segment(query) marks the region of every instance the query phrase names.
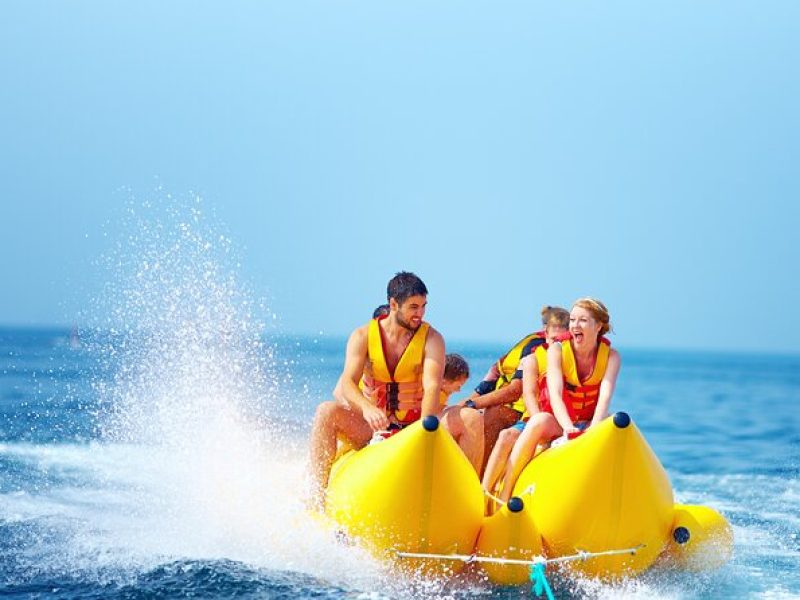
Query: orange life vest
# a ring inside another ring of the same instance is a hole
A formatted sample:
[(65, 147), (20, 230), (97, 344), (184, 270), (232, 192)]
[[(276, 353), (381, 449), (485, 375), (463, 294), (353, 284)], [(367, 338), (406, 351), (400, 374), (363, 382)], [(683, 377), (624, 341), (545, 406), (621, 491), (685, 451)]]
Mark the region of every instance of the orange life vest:
[[(571, 335), (566, 334), (559, 337), (561, 344), (563, 386), (562, 399), (572, 422), (588, 421), (593, 418), (599, 394), (599, 388), (606, 371), (610, 349), (610, 341), (604, 337), (600, 338), (594, 367), (589, 377), (583, 381), (578, 380), (577, 365), (571, 343)], [(539, 397), (541, 410), (552, 413), (546, 378), (540, 374), (539, 387)]]
[(407, 425), (419, 419), (421, 415), (421, 408), (424, 391), (422, 383), (422, 374), (425, 344), (429, 327), (429, 323), (423, 322), (411, 338), (393, 372), (390, 372), (385, 359), (382, 334), (379, 322), (387, 316), (369, 321), (368, 332), (368, 358), (360, 384), (363, 393), (378, 407), (386, 410), (387, 416), (392, 417), (401, 425)]

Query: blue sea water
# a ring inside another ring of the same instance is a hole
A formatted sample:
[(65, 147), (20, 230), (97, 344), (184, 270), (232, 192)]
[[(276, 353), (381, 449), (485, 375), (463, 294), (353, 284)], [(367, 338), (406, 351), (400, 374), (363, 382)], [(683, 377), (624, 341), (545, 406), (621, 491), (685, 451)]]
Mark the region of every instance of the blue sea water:
[[(24, 598), (162, 598), (187, 597), (297, 598), (532, 597), (528, 587), (499, 589), (479, 580), (401, 582), (357, 548), (344, 546), (306, 517), (300, 500), (307, 435), (315, 404), (329, 395), (341, 366), (344, 340), (337, 338), (213, 336), (195, 323), (190, 330), (130, 331), (0, 329), (0, 595)], [(558, 598), (698, 598), (744, 597), (800, 598), (800, 386), (800, 357), (623, 349), (623, 369), (612, 406), (630, 413), (667, 469), (678, 501), (707, 504), (719, 510), (733, 523), (735, 558), (721, 570), (700, 574), (653, 570), (636, 579), (613, 584), (553, 578)], [(448, 349), (464, 354), (478, 376), (504, 348), (502, 344), (453, 344)]]

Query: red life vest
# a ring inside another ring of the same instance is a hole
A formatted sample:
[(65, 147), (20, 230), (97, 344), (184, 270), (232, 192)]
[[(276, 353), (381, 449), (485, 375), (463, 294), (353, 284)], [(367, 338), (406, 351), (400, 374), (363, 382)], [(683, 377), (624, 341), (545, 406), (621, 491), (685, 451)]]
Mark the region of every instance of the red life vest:
[[(600, 338), (594, 367), (589, 377), (582, 381), (578, 378), (577, 365), (571, 343), (571, 335), (567, 332), (556, 339), (561, 342), (563, 388), (562, 397), (565, 407), (572, 422), (588, 421), (593, 418), (599, 394), (599, 388), (606, 371), (610, 349), (610, 341), (604, 337)], [(553, 414), (547, 386), (546, 377), (540, 377), (539, 386), (539, 402), (541, 410)]]

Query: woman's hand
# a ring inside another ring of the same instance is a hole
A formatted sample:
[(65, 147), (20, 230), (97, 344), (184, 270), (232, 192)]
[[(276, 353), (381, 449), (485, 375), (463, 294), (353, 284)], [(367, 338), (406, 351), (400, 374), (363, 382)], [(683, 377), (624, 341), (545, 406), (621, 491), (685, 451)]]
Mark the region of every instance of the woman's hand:
[(573, 425), (568, 426), (570, 427), (564, 427), (562, 428), (563, 432), (562, 435), (567, 436), (571, 434), (575, 434), (580, 432), (581, 430), (577, 428)]
[(389, 425), (389, 421), (384, 410), (377, 407), (371, 404), (369, 404), (362, 408), (362, 416), (374, 431), (383, 431), (387, 429)]

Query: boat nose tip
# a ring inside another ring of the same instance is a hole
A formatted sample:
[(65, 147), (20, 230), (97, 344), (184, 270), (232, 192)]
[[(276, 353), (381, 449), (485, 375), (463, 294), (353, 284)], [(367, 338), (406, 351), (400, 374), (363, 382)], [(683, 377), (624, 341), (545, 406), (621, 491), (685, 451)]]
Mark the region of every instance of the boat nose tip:
[(689, 541), (691, 536), (689, 531), (686, 527), (680, 526), (673, 531), (673, 539), (679, 544), (684, 544)]
[(423, 428), (427, 431), (432, 432), (437, 430), (439, 426), (439, 419), (434, 415), (429, 415), (424, 418), (422, 422)]
[(622, 429), (626, 428), (630, 424), (631, 420), (628, 414), (620, 411), (614, 414), (613, 421), (616, 427)]

